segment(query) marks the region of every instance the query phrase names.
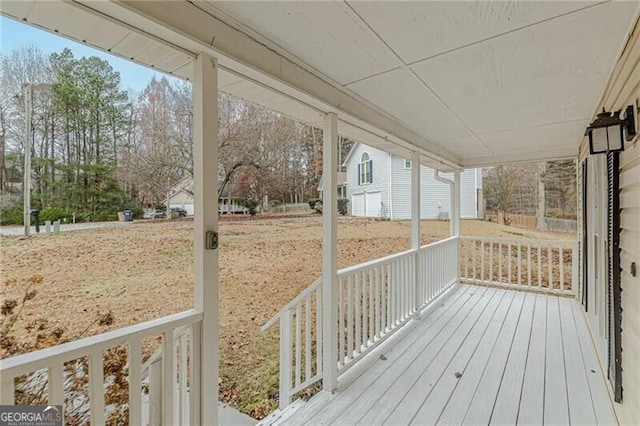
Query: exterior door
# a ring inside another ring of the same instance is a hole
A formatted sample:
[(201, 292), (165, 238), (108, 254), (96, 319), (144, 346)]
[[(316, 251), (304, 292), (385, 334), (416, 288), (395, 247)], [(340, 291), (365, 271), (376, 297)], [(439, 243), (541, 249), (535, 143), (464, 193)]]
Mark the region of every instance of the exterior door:
[(352, 215), (355, 216), (365, 216), (365, 195), (366, 194), (363, 193), (359, 194), (353, 194), (352, 197)]
[(373, 193), (365, 193), (366, 213), (364, 214), (368, 217), (381, 217), (381, 192), (375, 192)]

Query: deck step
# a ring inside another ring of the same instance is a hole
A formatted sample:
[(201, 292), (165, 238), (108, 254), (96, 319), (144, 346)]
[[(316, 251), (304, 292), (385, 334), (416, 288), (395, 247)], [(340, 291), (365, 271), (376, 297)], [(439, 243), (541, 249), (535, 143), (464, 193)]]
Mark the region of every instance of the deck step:
[(259, 422), (256, 426), (268, 426), (277, 425), (281, 422), (291, 417), (297, 410), (306, 405), (306, 402), (300, 399), (298, 399), (292, 403), (292, 404), (281, 410), (279, 409), (273, 412)]

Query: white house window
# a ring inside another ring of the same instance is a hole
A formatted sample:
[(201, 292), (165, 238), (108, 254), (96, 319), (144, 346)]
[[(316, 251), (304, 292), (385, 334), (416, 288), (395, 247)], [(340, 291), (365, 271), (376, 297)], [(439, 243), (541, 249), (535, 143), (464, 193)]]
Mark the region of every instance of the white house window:
[(407, 169), (411, 169), (411, 160), (405, 159), (404, 162), (404, 168)]
[(358, 166), (359, 184), (360, 185), (368, 184), (372, 183), (372, 161), (369, 156), (366, 152), (362, 154), (361, 161)]

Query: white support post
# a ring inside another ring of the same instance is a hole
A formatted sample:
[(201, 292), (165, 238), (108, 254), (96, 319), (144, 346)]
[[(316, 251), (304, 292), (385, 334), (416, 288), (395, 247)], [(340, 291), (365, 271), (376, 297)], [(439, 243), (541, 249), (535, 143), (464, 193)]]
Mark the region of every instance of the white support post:
[(411, 159), (411, 192), (412, 196), (411, 200), (412, 224), (412, 249), (420, 249), (420, 217), (421, 213), (420, 208), (420, 154), (417, 152), (412, 152)]
[(414, 304), (413, 308), (416, 317), (418, 317), (421, 305), (419, 283), (420, 258), (419, 254), (420, 242), (420, 220), (421, 216), (420, 205), (420, 153), (413, 151), (411, 157), (411, 202), (412, 222), (411, 231), (412, 249), (415, 250), (414, 257), (414, 266), (413, 276), (414, 284)]
[(25, 132), (24, 155), (23, 197), (23, 215), (24, 233), (25, 237), (30, 235), (31, 218), (30, 213), (31, 208), (30, 203), (31, 175), (31, 158), (32, 126), (32, 109), (33, 85), (26, 83), (23, 90), (25, 113)]
[(218, 372), (219, 354), (218, 317), (219, 313), (218, 302), (218, 249), (206, 248), (207, 240), (206, 233), (218, 233), (218, 193), (217, 188), (218, 166), (218, 84), (217, 63), (215, 59), (201, 52), (193, 62), (193, 122), (194, 200), (195, 204), (194, 227), (194, 249), (195, 309), (203, 313), (203, 318), (200, 331), (200, 370), (194, 373), (199, 376), (199, 388), (192, 394), (199, 395), (199, 400), (196, 404), (200, 424), (218, 424)]
[(460, 201), (461, 193), (461, 175), (460, 171), (454, 171), (454, 183), (451, 189), (451, 205), (452, 203), (450, 225), (451, 236), (460, 236), (460, 207), (461, 199)]
[(323, 389), (333, 392), (337, 387), (337, 300), (337, 199), (336, 195), (337, 175), (337, 115), (333, 113), (327, 113), (324, 119), (323, 138), (323, 180), (324, 184), (323, 199), (323, 309)]

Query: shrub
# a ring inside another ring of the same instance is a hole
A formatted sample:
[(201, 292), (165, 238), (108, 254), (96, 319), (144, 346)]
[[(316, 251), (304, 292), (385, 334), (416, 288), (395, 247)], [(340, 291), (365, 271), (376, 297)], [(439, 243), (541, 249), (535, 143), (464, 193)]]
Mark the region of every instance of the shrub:
[(341, 198), (337, 200), (337, 205), (338, 213), (341, 215), (347, 215), (348, 213), (348, 201), (350, 201), (346, 198)]
[(311, 210), (316, 210), (315, 208), (315, 204), (318, 202), (322, 203), (322, 199), (318, 198), (315, 198), (308, 200), (308, 202), (309, 205)]
[(23, 224), (23, 210), (22, 201), (9, 205), (0, 208), (0, 225), (19, 225)]
[(260, 203), (256, 200), (252, 198), (238, 198), (233, 200), (234, 202), (242, 207), (246, 208), (251, 216), (255, 216), (257, 212), (257, 207), (258, 207)]

